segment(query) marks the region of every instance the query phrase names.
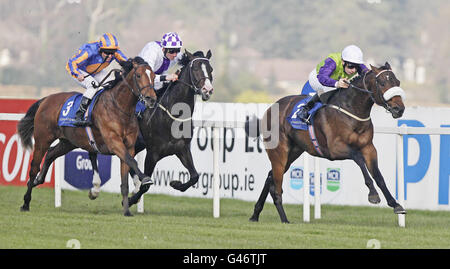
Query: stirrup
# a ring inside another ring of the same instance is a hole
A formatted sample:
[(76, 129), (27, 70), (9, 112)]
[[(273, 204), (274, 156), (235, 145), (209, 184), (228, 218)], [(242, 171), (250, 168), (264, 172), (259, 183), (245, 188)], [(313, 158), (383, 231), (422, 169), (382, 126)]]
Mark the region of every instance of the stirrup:
[(78, 127), (85, 127), (91, 125), (91, 123), (89, 121), (85, 120), (80, 120), (78, 122), (78, 120), (76, 121), (72, 124)]
[(83, 118), (85, 117), (83, 115), (82, 118), (80, 118), (76, 117), (74, 123), (73, 121), (73, 125), (77, 126), (78, 127), (83, 127), (87, 126), (91, 124), (89, 120)]
[(308, 125), (310, 125), (311, 124), (310, 120), (311, 118), (311, 114), (308, 114), (307, 118), (303, 119), (304, 122)]
[(298, 118), (306, 123), (308, 123), (310, 116), (308, 113), (308, 110), (303, 106), (299, 112), (298, 110), (297, 116)]

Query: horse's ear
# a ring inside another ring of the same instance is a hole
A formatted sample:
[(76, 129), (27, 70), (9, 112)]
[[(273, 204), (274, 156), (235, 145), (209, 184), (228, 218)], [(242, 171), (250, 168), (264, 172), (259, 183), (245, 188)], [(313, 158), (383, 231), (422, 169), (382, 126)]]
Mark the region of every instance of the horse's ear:
[(208, 50), (206, 57), (206, 58), (210, 59), (212, 55), (211, 50)]
[(371, 70), (375, 71), (377, 74), (379, 71), (380, 70), (376, 67), (370, 64)]
[(185, 53), (188, 57), (189, 60), (191, 60), (195, 57), (188, 51), (186, 50), (188, 49), (185, 49)]
[(391, 67), (389, 63), (387, 62), (386, 61), (385, 66), (387, 69), (387, 70), (391, 70)]

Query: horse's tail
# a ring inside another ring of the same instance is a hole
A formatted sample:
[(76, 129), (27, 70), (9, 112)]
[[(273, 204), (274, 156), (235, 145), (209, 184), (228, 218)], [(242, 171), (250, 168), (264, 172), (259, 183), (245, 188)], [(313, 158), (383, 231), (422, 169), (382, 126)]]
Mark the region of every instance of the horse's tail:
[(246, 120), (245, 125), (245, 132), (248, 137), (252, 137), (256, 138), (260, 136), (260, 119), (254, 115), (250, 119)]
[(34, 119), (41, 102), (45, 99), (43, 98), (34, 103), (28, 110), (23, 118), (18, 122), (17, 127), (17, 131), (22, 143), (23, 147), (27, 149), (32, 149), (33, 145), (32, 144), (32, 140), (34, 129)]

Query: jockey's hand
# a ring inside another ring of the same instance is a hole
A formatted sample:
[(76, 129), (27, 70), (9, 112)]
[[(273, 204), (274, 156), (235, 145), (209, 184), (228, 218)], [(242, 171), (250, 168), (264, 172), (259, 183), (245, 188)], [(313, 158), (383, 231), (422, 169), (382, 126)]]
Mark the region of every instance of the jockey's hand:
[(84, 80), (84, 76), (82, 75), (78, 75), (77, 78), (78, 81), (81, 82)]
[(340, 78), (338, 82), (337, 80), (336, 87), (339, 88), (348, 88), (350, 83), (346, 78), (341, 78), (341, 80)]
[(170, 74), (166, 76), (166, 80), (169, 81), (174, 81), (178, 80), (178, 75), (176, 74)]

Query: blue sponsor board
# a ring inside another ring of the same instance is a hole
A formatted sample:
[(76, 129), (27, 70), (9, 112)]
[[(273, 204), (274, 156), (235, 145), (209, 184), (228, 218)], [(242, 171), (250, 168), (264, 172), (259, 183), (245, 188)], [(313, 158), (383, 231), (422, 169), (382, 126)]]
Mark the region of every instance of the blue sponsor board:
[[(291, 167), (290, 170), (290, 187), (293, 189), (298, 190), (304, 187), (304, 174), (303, 167)], [(310, 172), (310, 178), (309, 176), (310, 184), (310, 195), (314, 196), (314, 172)], [(320, 175), (320, 186), (322, 186), (322, 178)], [(322, 194), (322, 188), (320, 188)]]
[(291, 188), (297, 190), (302, 188), (303, 186), (303, 169), (299, 167), (291, 167), (290, 170), (290, 184)]
[[(75, 188), (82, 189), (89, 189), (93, 187), (92, 183), (94, 171), (90, 160), (87, 152), (73, 151), (65, 155), (64, 172), (64, 177), (65, 181)], [(111, 177), (111, 156), (98, 154), (97, 157), (98, 166), (100, 179), (101, 179), (101, 185), (105, 184)]]
[[(310, 195), (314, 196), (315, 194), (314, 190), (315, 188), (314, 180), (315, 176), (314, 177), (314, 172), (311, 172), (310, 175)], [(321, 195), (323, 193), (322, 188), (322, 173), (319, 173), (320, 177), (320, 182), (319, 187)]]

